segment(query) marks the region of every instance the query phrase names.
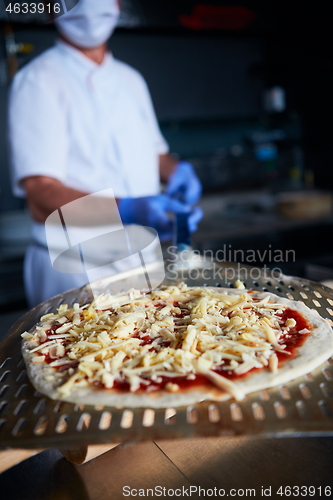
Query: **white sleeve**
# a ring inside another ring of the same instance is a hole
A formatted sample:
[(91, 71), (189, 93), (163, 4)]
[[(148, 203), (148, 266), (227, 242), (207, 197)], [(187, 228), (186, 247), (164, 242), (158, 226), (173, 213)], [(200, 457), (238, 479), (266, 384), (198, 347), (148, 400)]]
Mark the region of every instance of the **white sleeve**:
[(26, 177), (38, 175), (43, 175), (55, 178), (63, 182), (66, 177), (68, 142), (66, 122), (66, 113), (64, 109), (64, 104), (61, 100), (59, 92), (53, 87), (52, 82), (22, 70), (15, 78), (10, 92), (8, 118), (9, 122), (9, 144), (12, 182), (14, 195), (21, 197), (26, 196), (21, 181)]
[(142, 98), (144, 106), (145, 115), (147, 116), (153, 139), (155, 147), (156, 155), (164, 154), (169, 152), (169, 146), (162, 134), (159, 127), (152, 101), (148, 87), (144, 79), (142, 77)]

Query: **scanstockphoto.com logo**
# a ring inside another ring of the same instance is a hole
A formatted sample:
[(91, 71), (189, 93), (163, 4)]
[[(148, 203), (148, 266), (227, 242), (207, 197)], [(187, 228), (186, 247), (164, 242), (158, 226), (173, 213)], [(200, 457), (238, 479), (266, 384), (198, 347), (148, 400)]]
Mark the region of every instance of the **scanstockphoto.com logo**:
[(85, 282), (90, 284), (93, 295), (97, 295), (101, 292), (98, 281), (122, 272), (136, 272), (131, 281), (133, 287), (148, 292), (158, 287), (163, 281), (165, 277), (165, 269), (161, 245), (157, 231), (153, 228), (136, 225), (123, 225), (119, 212), (116, 200), (112, 189), (108, 189), (79, 198), (63, 206), (48, 217), (45, 223), (46, 240), (50, 259), (53, 268), (60, 273), (69, 274), (84, 274)]
[(210, 249), (206, 249), (200, 252), (198, 250), (186, 249), (179, 253), (177, 246), (169, 246), (166, 252), (167, 264), (166, 268), (170, 279), (183, 281), (188, 278), (192, 281), (201, 280), (217, 282), (233, 282), (238, 279), (256, 281), (262, 278), (266, 280), (271, 277), (277, 280), (282, 279), (283, 273), (280, 265), (297, 261), (294, 249), (274, 249), (271, 244), (266, 248), (260, 251), (259, 249), (233, 249), (231, 244), (228, 245), (224, 244), (219, 250), (214, 252)]
[[(169, 279), (183, 281), (207, 280), (211, 282), (233, 282), (238, 279), (256, 281), (263, 277), (280, 279), (283, 274), (280, 268), (269, 269), (265, 266), (260, 268), (244, 265), (236, 262), (232, 265), (225, 260), (232, 257), (230, 246), (222, 248), (219, 253), (214, 255), (211, 251), (206, 251), (201, 254), (195, 250), (187, 249), (181, 251), (175, 246), (167, 247), (167, 262), (164, 261), (161, 245), (157, 231), (152, 228), (135, 225), (123, 225), (119, 212), (116, 199), (112, 189), (105, 190), (85, 196), (63, 206), (48, 217), (45, 223), (46, 240), (52, 266), (57, 272), (67, 274), (83, 274), (85, 282), (90, 284), (91, 292), (95, 296), (101, 293), (101, 281), (121, 273), (131, 273), (131, 287), (148, 292), (160, 286), (165, 278), (165, 263)], [(278, 251), (268, 248), (268, 256), (279, 262), (295, 258), (294, 253)]]

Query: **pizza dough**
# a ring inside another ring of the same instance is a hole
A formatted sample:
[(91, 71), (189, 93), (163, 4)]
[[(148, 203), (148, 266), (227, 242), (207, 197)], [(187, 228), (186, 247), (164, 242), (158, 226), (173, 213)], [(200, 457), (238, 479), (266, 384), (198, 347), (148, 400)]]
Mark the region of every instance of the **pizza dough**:
[(162, 288), (145, 295), (136, 290), (119, 296), (104, 295), (97, 297), (93, 303), (69, 308), (65, 305), (60, 306), (57, 313), (44, 316), (35, 328), (23, 334), (22, 352), (30, 379), (38, 391), (52, 398), (77, 403), (109, 406), (161, 408), (188, 405), (204, 400), (221, 401), (233, 397), (240, 401), (248, 393), (285, 383), (309, 372), (325, 361), (333, 352), (333, 334), (329, 323), (302, 303), (282, 298), (270, 293), (260, 293), (239, 289), (228, 289), (208, 287), (191, 287), (181, 284)]

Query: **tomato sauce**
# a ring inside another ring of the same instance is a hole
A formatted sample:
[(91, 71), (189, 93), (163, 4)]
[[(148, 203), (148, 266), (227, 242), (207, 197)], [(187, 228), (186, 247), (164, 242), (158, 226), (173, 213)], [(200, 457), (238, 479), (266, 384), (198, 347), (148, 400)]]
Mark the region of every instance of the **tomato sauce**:
[[(148, 334), (140, 335), (140, 332), (136, 332), (132, 337), (132, 338), (136, 338), (140, 340), (140, 347), (142, 347), (146, 345), (152, 344), (152, 343), (155, 339), (149, 336), (151, 335)], [(168, 341), (166, 340), (158, 344), (160, 349), (163, 348), (169, 347), (171, 343), (171, 341)], [(149, 350), (154, 350), (156, 351), (155, 347), (151, 347), (153, 348)]]
[[(297, 324), (293, 327), (289, 327), (288, 332), (280, 337), (279, 342), (282, 345), (286, 345), (286, 353), (280, 352), (276, 353), (280, 364), (296, 355), (297, 349), (303, 344), (310, 333), (311, 327), (308, 321), (298, 312), (287, 307), (280, 315), (276, 315), (281, 321), (282, 329), (287, 320), (293, 318)], [(137, 392), (154, 392), (165, 389), (166, 384), (171, 383), (176, 384), (183, 390), (202, 385), (210, 386), (214, 385), (207, 377), (201, 374), (196, 374), (189, 379), (185, 376), (174, 377), (160, 376), (158, 382), (150, 380), (148, 384), (142, 383)], [(254, 368), (243, 374), (239, 375), (235, 374), (233, 370), (225, 370), (226, 364), (214, 370), (215, 372), (222, 376), (231, 380), (236, 380), (262, 369)], [(150, 335), (136, 330), (133, 337), (141, 340), (140, 346), (152, 344), (153, 340)], [(123, 380), (115, 380), (113, 388), (117, 390), (126, 391), (130, 391), (130, 386), (128, 382)], [(175, 303), (174, 305), (180, 308), (181, 312), (172, 316), (180, 320), (189, 314), (188, 310), (184, 308), (183, 304)], [(46, 331), (47, 337), (56, 333), (56, 331), (61, 325), (57, 323)], [(159, 345), (161, 349), (170, 346), (170, 341), (165, 341)], [(154, 304), (156, 308), (161, 309), (167, 304), (159, 302)], [(47, 354), (44, 359), (48, 363), (55, 361)], [(70, 367), (65, 364), (56, 368), (62, 371)], [(105, 386), (100, 382), (93, 384), (101, 389)], [(305, 329), (309, 330), (309, 333), (300, 334), (299, 332)], [(78, 362), (70, 366), (76, 368), (78, 365)], [(155, 350), (152, 346), (151, 350)]]
[[(295, 356), (298, 348), (303, 345), (306, 339), (309, 335), (311, 331), (311, 327), (308, 321), (297, 311), (287, 308), (283, 312), (280, 316), (284, 324), (287, 319), (294, 319), (296, 322), (296, 326), (289, 328), (288, 332), (280, 337), (279, 343), (286, 345), (286, 353), (278, 352), (276, 353), (280, 363)], [(300, 334), (299, 332), (305, 329), (309, 330), (309, 333)]]
[[(39, 344), (43, 344), (50, 341), (49, 337), (56, 334), (57, 329), (61, 327), (62, 326), (60, 323), (56, 323), (53, 325), (45, 331), (46, 337), (46, 339)], [(45, 363), (49, 364), (56, 360), (58, 358), (51, 358), (51, 357), (48, 352), (47, 354), (43, 354), (45, 359)], [(65, 365), (57, 366), (57, 370), (62, 371), (66, 368), (63, 367), (69, 368), (68, 364), (63, 364)], [(65, 340), (61, 343), (65, 346), (70, 342)]]
[[(203, 385), (214, 385), (203, 375), (197, 374), (193, 380), (186, 377), (174, 377), (160, 376), (158, 382), (153, 381), (149, 381), (149, 384), (140, 384), (140, 389), (139, 387), (138, 392), (154, 392), (165, 389), (166, 384), (171, 383), (176, 384), (182, 389), (188, 389), (196, 386)], [(130, 386), (127, 381), (115, 380), (113, 388), (118, 390), (125, 391), (130, 391)], [(98, 384), (102, 389), (103, 385)]]
[(48, 337), (52, 335), (56, 334), (56, 330), (61, 326), (63, 326), (59, 323), (55, 323), (55, 324), (51, 326), (48, 330), (45, 331), (46, 337), (47, 335), (47, 340), (43, 341), (45, 342), (48, 341)]
[(155, 340), (149, 336), (151, 335), (146, 334), (142, 335), (142, 333), (140, 336), (140, 332), (136, 332), (132, 337), (133, 338), (139, 339), (141, 341), (140, 344), (141, 347), (145, 345), (148, 345), (150, 344)]

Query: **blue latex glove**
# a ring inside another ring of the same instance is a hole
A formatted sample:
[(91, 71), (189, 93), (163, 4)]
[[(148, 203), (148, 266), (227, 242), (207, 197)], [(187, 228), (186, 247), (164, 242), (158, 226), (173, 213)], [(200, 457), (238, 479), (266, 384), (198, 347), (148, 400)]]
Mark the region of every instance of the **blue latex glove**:
[(166, 193), (173, 198), (177, 199), (191, 205), (193, 205), (197, 203), (201, 197), (202, 189), (201, 183), (193, 167), (189, 162), (181, 161), (177, 165), (175, 170), (169, 180), (166, 189)]
[(202, 217), (202, 210), (198, 207), (192, 210), (190, 206), (165, 194), (138, 198), (122, 198), (119, 202), (118, 207), (123, 224), (136, 224), (151, 227), (157, 230), (161, 241), (171, 240), (173, 228), (173, 222), (168, 213), (183, 213), (192, 212), (189, 218), (189, 227), (190, 231), (195, 231), (198, 223)]

